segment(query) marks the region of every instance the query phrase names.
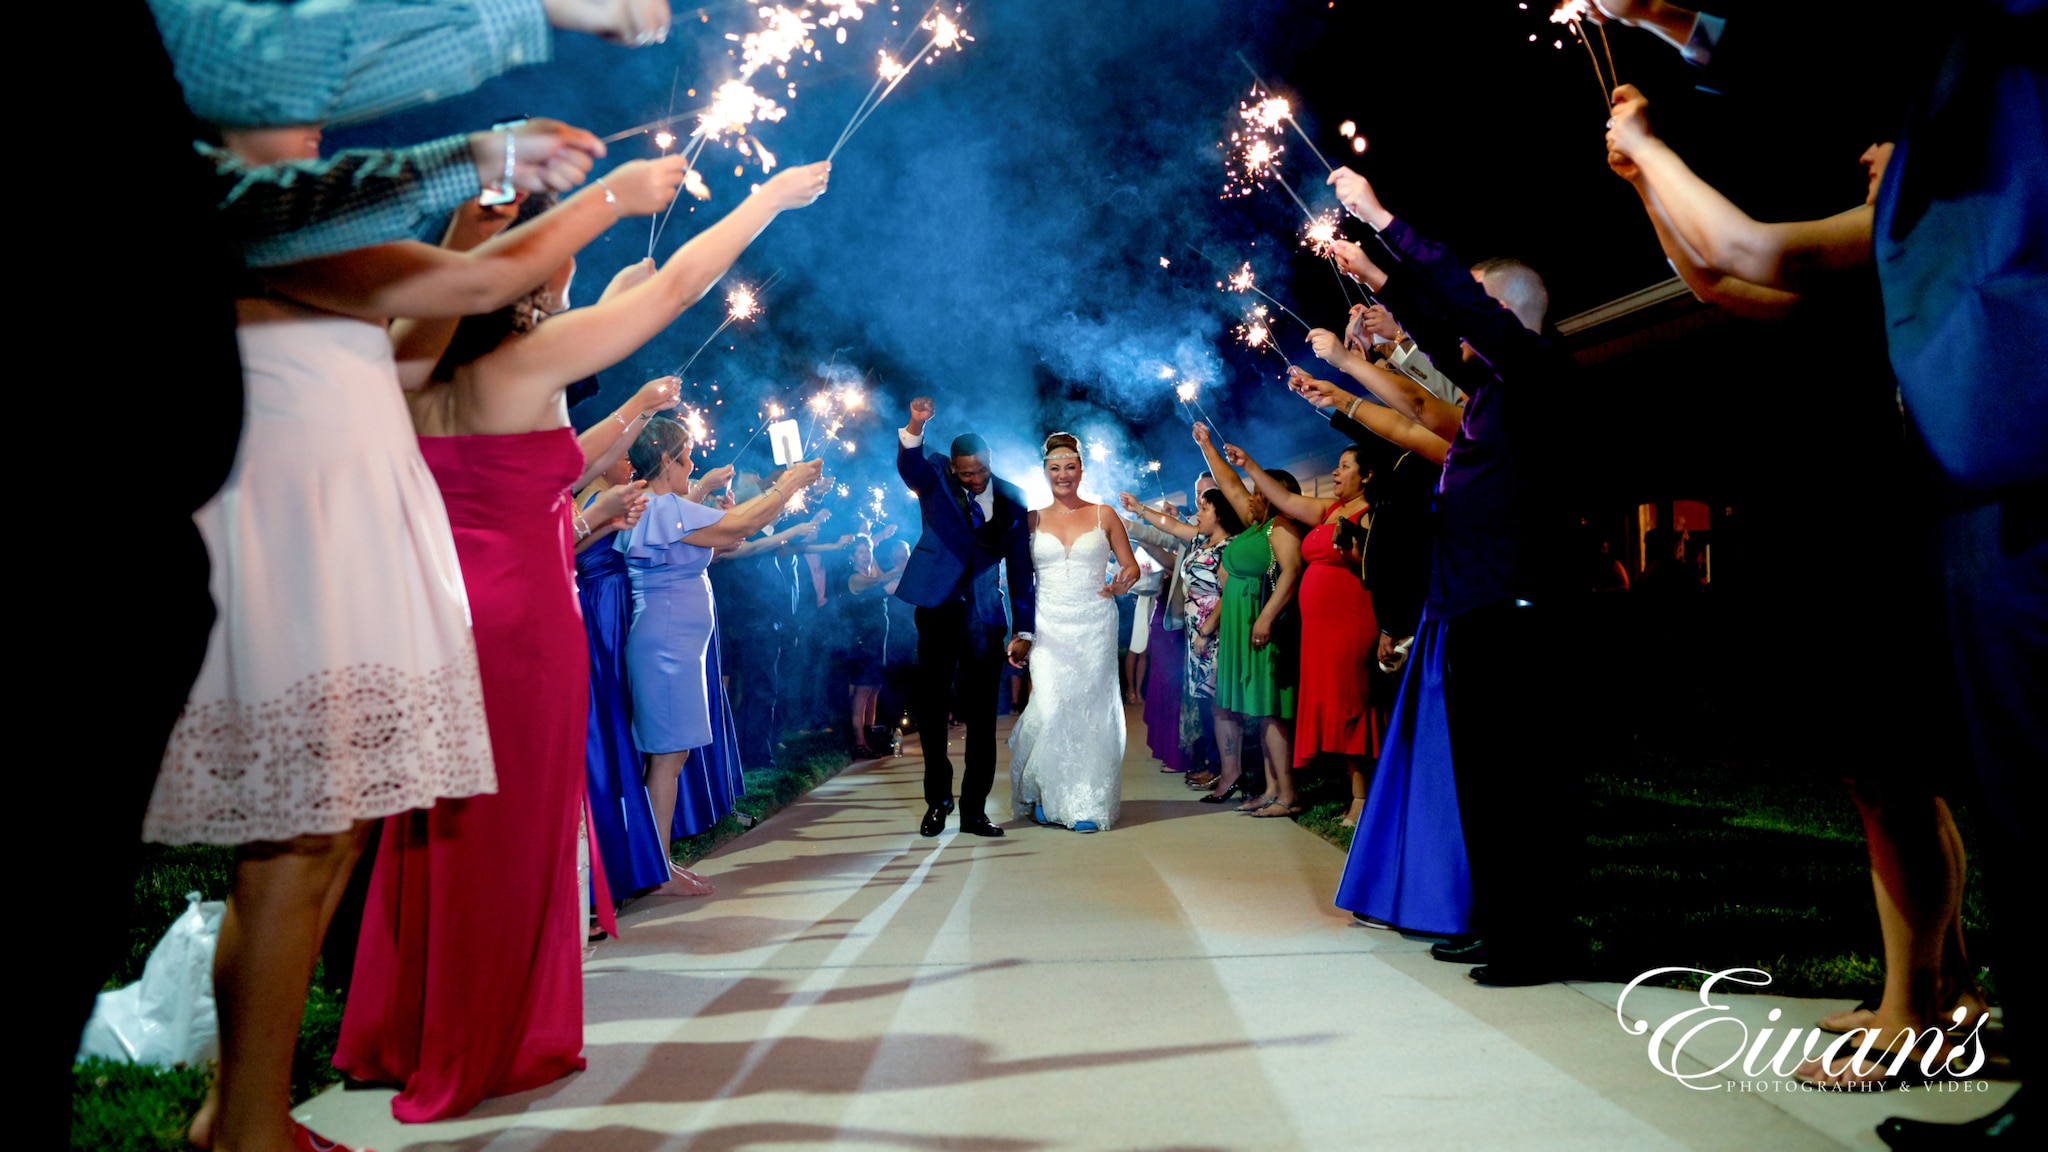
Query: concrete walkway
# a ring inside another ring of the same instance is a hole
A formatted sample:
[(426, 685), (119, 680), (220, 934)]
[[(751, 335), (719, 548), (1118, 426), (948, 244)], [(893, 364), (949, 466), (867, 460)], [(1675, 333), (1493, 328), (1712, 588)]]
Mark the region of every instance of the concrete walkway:
[[(710, 899), (640, 901), (586, 967), (588, 1071), (539, 1091), (489, 1101), (461, 1121), (406, 1128), (389, 1119), (389, 1091), (327, 1091), (299, 1113), (323, 1135), (381, 1150), (717, 1150), (884, 1148), (1025, 1152), (1040, 1149), (1518, 1148), (1721, 1149), (1880, 1147), (1870, 1127), (1890, 1113), (1961, 1119), (1988, 1110), (2012, 1091), (1855, 1097), (1690, 1090), (1651, 1068), (1645, 1045), (1616, 1022), (1613, 984), (1488, 990), (1427, 955), (1428, 942), (1356, 927), (1330, 903), (1344, 857), (1289, 821), (1255, 820), (1203, 805), (1147, 756), (1134, 712), (1120, 827), (1092, 836), (1011, 823), (1005, 839), (917, 836), (921, 766), (914, 756), (857, 765), (699, 865), (719, 888)], [(1795, 1027), (1842, 1003), (1733, 997), (1755, 1029), (1773, 1006)], [(1659, 1013), (1697, 1002), (1689, 992), (1659, 992), (1641, 1002)], [(1007, 816), (1007, 767), (1000, 768), (991, 816)]]

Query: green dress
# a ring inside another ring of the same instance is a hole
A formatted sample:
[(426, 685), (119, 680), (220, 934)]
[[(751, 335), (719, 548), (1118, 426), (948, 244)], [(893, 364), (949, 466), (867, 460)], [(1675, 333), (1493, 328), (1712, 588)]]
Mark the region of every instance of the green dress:
[(1219, 568), (1229, 576), (1221, 594), (1215, 701), (1216, 706), (1247, 716), (1293, 718), (1295, 710), (1295, 689), (1280, 687), (1278, 673), (1282, 656), (1277, 642), (1256, 650), (1251, 643), (1251, 630), (1263, 607), (1260, 596), (1263, 578), (1273, 563), (1270, 523), (1239, 533), (1223, 548)]

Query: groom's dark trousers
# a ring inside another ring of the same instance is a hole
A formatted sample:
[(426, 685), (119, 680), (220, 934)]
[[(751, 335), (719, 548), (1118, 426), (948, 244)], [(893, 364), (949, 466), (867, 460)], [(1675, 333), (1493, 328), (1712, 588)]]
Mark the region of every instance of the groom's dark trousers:
[(965, 766), (960, 778), (959, 811), (970, 816), (982, 813), (993, 782), (996, 759), (996, 700), (1005, 653), (1005, 633), (972, 621), (968, 600), (958, 599), (935, 608), (915, 608), (914, 617), (918, 628), (917, 707), (925, 767), (924, 795), (928, 805), (937, 807), (953, 799), (954, 766), (948, 754), (949, 716), (956, 708), (965, 727)]

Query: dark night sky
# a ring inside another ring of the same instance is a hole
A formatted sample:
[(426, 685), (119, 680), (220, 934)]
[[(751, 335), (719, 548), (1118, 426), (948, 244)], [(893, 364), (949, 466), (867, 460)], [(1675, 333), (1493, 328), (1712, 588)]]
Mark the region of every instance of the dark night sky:
[[(1418, 4), (1341, 0), (1334, 4), (1214, 1), (1109, 5), (1066, 0), (970, 4), (961, 19), (977, 41), (912, 75), (840, 156), (827, 198), (779, 220), (742, 259), (735, 277), (751, 284), (783, 269), (761, 322), (732, 331), (697, 363), (688, 392), (701, 403), (729, 400), (714, 416), (727, 446), (743, 440), (763, 397), (801, 398), (829, 359), (870, 371), (880, 411), (855, 428), (862, 449), (839, 466), (845, 480), (883, 479), (892, 428), (913, 394), (937, 395), (943, 436), (972, 426), (996, 443), (998, 472), (1026, 478), (1043, 433), (1060, 427), (1114, 443), (1121, 466), (1157, 456), (1177, 485), (1198, 466), (1160, 364), (1206, 375), (1204, 402), (1226, 432), (1263, 456), (1291, 456), (1331, 434), (1277, 383), (1279, 360), (1236, 349), (1227, 336), (1245, 300), (1219, 292), (1188, 246), (1255, 264), (1261, 283), (1320, 324), (1340, 325), (1343, 309), (1327, 267), (1293, 249), (1300, 214), (1279, 189), (1224, 201), (1220, 140), (1249, 81), (1233, 53), (1242, 49), (1296, 109), (1326, 155), (1349, 158), (1337, 123), (1355, 119), (1372, 146), (1358, 162), (1393, 208), (1470, 259), (1516, 254), (1546, 273), (1557, 319), (1669, 277), (1632, 192), (1606, 171), (1593, 69), (1580, 48), (1516, 0)], [(668, 44), (633, 52), (562, 34), (553, 63), (512, 73), (465, 97), (329, 136), (333, 146), (413, 142), (522, 114), (554, 116), (606, 133), (664, 113), (673, 78), (704, 93), (732, 72), (724, 35), (754, 26), (751, 4), (683, 10)], [(1695, 92), (1692, 70), (1643, 33), (1617, 29), (1612, 38), (1621, 76), (1651, 92), (1659, 125), (1708, 174), (1759, 215), (1834, 212), (1861, 200), (1860, 142), (1844, 132), (1788, 131), (1780, 111)], [(785, 120), (760, 132), (786, 165), (823, 156), (862, 93), (891, 17), (885, 3), (852, 26), (846, 46), (822, 38), (824, 63), (792, 70), (799, 87)], [(635, 357), (603, 374), (605, 406), (675, 365), (718, 324), (723, 295), (707, 299)], [(583, 301), (646, 248), (647, 224), (626, 221), (584, 252), (577, 283)], [(658, 256), (682, 243), (706, 214), (728, 209), (759, 174), (732, 177), (733, 154), (713, 149), (704, 166), (716, 198), (668, 225)], [(1286, 171), (1314, 208), (1332, 205), (1313, 157), (1290, 135)], [(612, 161), (647, 154), (651, 143), (616, 144)], [(1278, 331), (1303, 358), (1300, 327), (1284, 321)]]

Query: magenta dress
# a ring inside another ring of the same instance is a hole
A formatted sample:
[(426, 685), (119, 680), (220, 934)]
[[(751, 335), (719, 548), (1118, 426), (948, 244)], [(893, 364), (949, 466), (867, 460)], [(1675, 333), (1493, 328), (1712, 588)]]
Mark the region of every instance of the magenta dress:
[(422, 437), (419, 445), (445, 500), (468, 593), (498, 788), (496, 794), (443, 802), (386, 820), (367, 901), (353, 978), (333, 1064), (353, 1079), (402, 1085), (391, 1111), (402, 1122), (421, 1122), (463, 1115), (484, 1098), (537, 1088), (584, 1066), (579, 907), (575, 839), (584, 791), (589, 652), (575, 588), (569, 489), (584, 465), (573, 431), (565, 429), (515, 435)]

